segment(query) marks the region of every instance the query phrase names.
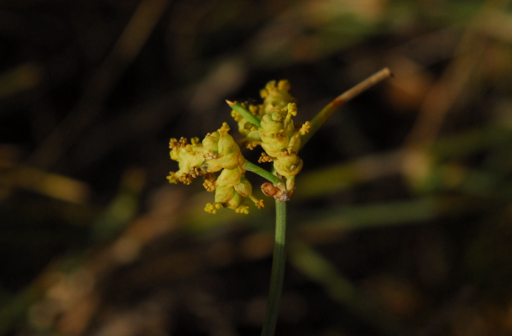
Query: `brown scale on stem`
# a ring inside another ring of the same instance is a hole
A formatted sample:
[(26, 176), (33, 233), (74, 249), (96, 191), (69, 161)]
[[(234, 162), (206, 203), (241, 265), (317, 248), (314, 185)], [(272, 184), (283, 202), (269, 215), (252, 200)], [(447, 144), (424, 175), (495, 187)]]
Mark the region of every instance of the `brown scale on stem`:
[(295, 187), (291, 190), (287, 190), (285, 186), (285, 185), (280, 183), (275, 186), (272, 183), (268, 182), (263, 184), (262, 183), (261, 189), (265, 196), (269, 197), (273, 197), (277, 200), (283, 202), (289, 201), (293, 195), (293, 194)]

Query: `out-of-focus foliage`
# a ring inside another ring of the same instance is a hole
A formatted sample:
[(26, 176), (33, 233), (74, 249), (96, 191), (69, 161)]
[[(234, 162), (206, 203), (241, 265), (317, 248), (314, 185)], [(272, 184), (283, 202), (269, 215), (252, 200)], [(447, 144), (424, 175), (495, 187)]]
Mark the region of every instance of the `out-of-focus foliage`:
[[(192, 137), (214, 131), (226, 121), (234, 128), (225, 99), (247, 101), (270, 80), (289, 79), (301, 110), (299, 119), (308, 120), (334, 97), (386, 65), (396, 77), (362, 94), (335, 115), (300, 153), (305, 165), (296, 182), (296, 191), (289, 205), (290, 257), (277, 333), (289, 335), (507, 335), (512, 333), (512, 211), (512, 5), (507, 1), (400, 1), (396, 0), (242, 1), (120, 0), (98, 1), (3, 0), (0, 5), (0, 335), (258, 335), (262, 323), (270, 273), (273, 215), (272, 205), (242, 218), (224, 210), (213, 216), (201, 210), (214, 196), (203, 192), (199, 182), (188, 189), (168, 184), (164, 176), (178, 168), (169, 161), (167, 144), (172, 136)], [(248, 152), (246, 158), (255, 163), (260, 153)], [(248, 176), (257, 190), (259, 177)]]

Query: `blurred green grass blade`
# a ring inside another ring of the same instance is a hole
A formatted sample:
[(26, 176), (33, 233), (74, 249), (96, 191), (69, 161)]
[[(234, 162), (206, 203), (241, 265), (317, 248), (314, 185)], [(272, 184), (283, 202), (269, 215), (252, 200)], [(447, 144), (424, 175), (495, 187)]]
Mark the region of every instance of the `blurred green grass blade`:
[(19, 322), (23, 319), (27, 311), (27, 309), (40, 295), (39, 291), (32, 286), (31, 286), (26, 289), (20, 293), (16, 295), (11, 297), (7, 302), (2, 302), (2, 306), (0, 308), (0, 335), (7, 335), (10, 330)]
[(388, 153), (361, 158), (350, 162), (335, 165), (325, 168), (310, 172), (304, 172), (297, 177), (296, 182), (296, 190), (293, 200), (320, 196), (348, 188), (357, 184), (384, 176), (395, 175), (399, 173), (402, 165), (402, 152), (397, 151)]
[[(319, 230), (326, 229), (358, 229), (414, 223), (425, 221), (438, 217), (444, 211), (440, 206), (441, 199), (431, 198), (422, 198), (422, 199), (356, 206), (346, 206), (334, 208), (303, 214), (298, 214), (296, 218), (304, 218), (301, 222), (301, 226), (312, 226)], [(454, 211), (457, 209), (454, 204)]]
[(432, 155), (439, 160), (461, 158), (495, 146), (506, 143), (512, 143), (512, 131), (511, 129), (496, 125), (487, 125), (485, 126), (469, 130), (443, 138), (433, 144), (431, 150)]
[(301, 272), (322, 286), (327, 294), (334, 300), (346, 307), (361, 317), (367, 322), (385, 334), (391, 336), (412, 335), (392, 317), (377, 309), (376, 306), (369, 301), (358, 292), (354, 285), (339, 272), (334, 265), (307, 245), (299, 241), (295, 240), (290, 245), (289, 256), (291, 263)]
[[(404, 160), (406, 153), (402, 151), (395, 151), (356, 159), (352, 161), (334, 165), (314, 171), (304, 172), (297, 178), (294, 199), (301, 199), (311, 197), (317, 197), (352, 187), (356, 185), (382, 177), (402, 174)], [(512, 144), (512, 130), (494, 125), (490, 125), (486, 127), (471, 130), (440, 139), (428, 151), (434, 161), (452, 160), (469, 156), (496, 146), (502, 146), (508, 143)]]
[(362, 229), (400, 225), (407, 225), (420, 223), (438, 218), (472, 214), (488, 211), (497, 205), (494, 200), (485, 201), (471, 196), (460, 195), (458, 196), (439, 196), (427, 197), (413, 200), (354, 206), (346, 206), (306, 213), (296, 213), (293, 221), (297, 221), (301, 230), (347, 230)]
[(137, 211), (141, 191), (145, 181), (145, 174), (142, 170), (136, 169), (128, 171), (123, 178), (119, 192), (100, 218), (94, 222), (91, 228), (91, 235), (94, 240), (99, 241), (105, 241), (111, 239), (121, 232), (135, 215)]

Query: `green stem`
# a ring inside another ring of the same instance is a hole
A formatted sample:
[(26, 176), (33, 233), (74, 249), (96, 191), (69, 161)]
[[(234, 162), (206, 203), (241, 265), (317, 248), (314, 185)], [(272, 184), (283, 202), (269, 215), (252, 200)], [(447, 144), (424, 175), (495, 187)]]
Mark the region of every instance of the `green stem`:
[[(281, 298), (284, 275), (286, 255), (286, 202), (281, 202), (276, 199), (276, 217), (275, 240), (269, 295), (262, 332), (261, 336), (273, 336), (274, 334), (278, 316), (280, 299)], [(247, 170), (257, 174), (265, 178), (274, 184), (282, 183), (281, 179), (264, 169), (246, 160), (245, 165)]]
[(388, 68), (384, 68), (342, 94), (336, 98), (321, 110), (313, 119), (310, 123), (310, 131), (306, 134), (301, 136), (301, 149), (309, 140), (318, 130), (333, 113), (343, 105), (361, 93), (385, 79), (389, 78), (393, 75)]
[[(275, 239), (269, 296), (261, 336), (273, 336), (275, 332), (276, 327), (283, 284), (286, 256), (286, 202), (281, 202), (276, 199), (276, 218)], [(321, 111), (311, 122), (311, 128), (309, 133), (301, 137), (302, 147), (333, 113), (336, 110), (351, 99), (375, 84), (391, 76), (389, 69), (385, 68), (335, 99)], [(275, 184), (283, 181), (271, 173), (250, 162), (245, 160), (246, 169), (263, 177)], [(241, 115), (256, 126), (261, 127), (260, 121), (239, 103), (227, 101), (230, 106)]]
[(261, 336), (274, 336), (279, 310), (279, 305), (282, 291), (285, 267), (286, 253), (285, 249), (286, 245), (286, 202), (281, 202), (276, 200), (276, 217), (275, 240), (271, 278), (269, 295), (262, 332)]
[(229, 100), (225, 100), (231, 108), (237, 112), (244, 118), (253, 124), (258, 127), (261, 127), (260, 120), (258, 119), (249, 111), (238, 102), (230, 102)]
[(254, 164), (247, 160), (244, 161), (247, 170), (259, 175), (268, 180), (274, 184), (283, 183), (283, 181), (273, 174), (266, 170)]

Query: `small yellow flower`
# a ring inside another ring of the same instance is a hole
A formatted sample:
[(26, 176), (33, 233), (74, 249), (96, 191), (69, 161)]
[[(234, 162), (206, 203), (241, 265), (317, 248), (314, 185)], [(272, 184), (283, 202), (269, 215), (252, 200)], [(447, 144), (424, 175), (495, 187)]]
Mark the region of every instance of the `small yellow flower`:
[[(291, 87), (287, 80), (282, 80), (277, 83), (273, 81), (269, 82), (261, 92), (263, 103), (258, 105), (250, 104), (242, 104), (246, 112), (238, 106), (238, 112), (234, 110), (230, 113), (238, 124), (238, 129), (245, 137), (244, 142), (247, 148), (252, 149), (259, 145), (264, 150), (258, 162), (273, 162), (275, 172), (286, 179), (286, 183), (273, 188), (267, 187), (266, 194), (282, 201), (286, 201), (293, 195), (295, 176), (302, 170), (303, 162), (298, 155), (301, 143), (300, 135), (308, 132), (310, 128), (309, 121), (296, 130), (292, 119), (298, 114), (295, 98), (290, 95), (289, 91)], [(223, 123), (221, 127), (216, 132), (208, 133), (202, 141), (198, 138), (191, 138), (190, 142), (185, 138), (172, 138), (169, 143), (171, 159), (179, 162), (179, 171), (171, 172), (167, 178), (171, 184), (179, 181), (185, 184), (191, 184), (194, 179), (200, 176), (204, 177), (203, 185), (207, 191), (215, 191), (215, 202), (206, 204), (205, 211), (215, 213), (222, 207), (234, 209), (238, 213), (248, 214), (248, 206), (244, 203), (247, 198), (253, 201), (259, 209), (264, 207), (263, 200), (256, 199), (252, 194), (252, 185), (245, 177), (245, 160), (238, 145), (229, 133), (230, 129), (227, 123)], [(231, 106), (236, 103), (228, 102)], [(246, 120), (244, 116), (252, 121)]]
[(270, 81), (263, 90), (259, 91), (261, 96), (264, 100), (263, 106), (265, 113), (270, 113), (277, 109), (285, 107), (288, 103), (292, 103), (296, 101), (295, 98), (290, 95), (288, 91), (289, 91), (291, 87), (290, 83), (286, 80), (280, 80), (276, 87), (276, 81)]
[(236, 214), (237, 213), (244, 214), (248, 214), (249, 212), (249, 206), (247, 205), (241, 205), (239, 206), (235, 209)]
[(178, 180), (175, 175), (175, 173), (171, 171), (167, 177), (167, 178), (169, 181), (169, 183), (172, 183), (177, 184)]
[(274, 158), (269, 156), (265, 153), (263, 153), (265, 152), (261, 153), (261, 157), (258, 160), (259, 163), (269, 162), (273, 162), (275, 160)]
[(207, 203), (204, 210), (207, 212), (214, 214), (216, 214), (218, 209), (219, 209), (223, 206), (219, 203), (218, 203), (210, 204), (212, 203)]
[(305, 135), (305, 134), (309, 133), (311, 126), (309, 121), (306, 121), (301, 127), (299, 131), (299, 132), (301, 135)]
[(246, 169), (244, 164), (245, 160), (238, 145), (228, 133), (230, 129), (227, 123), (223, 123), (222, 127), (215, 132), (207, 134), (201, 143), (199, 138), (192, 138), (189, 142), (185, 137), (178, 140), (174, 138), (170, 140), (171, 159), (178, 161), (180, 169), (176, 172), (171, 172), (167, 178), (171, 184), (179, 181), (185, 184), (191, 184), (194, 179), (200, 176), (204, 177), (203, 185), (207, 191), (215, 191), (215, 202), (206, 204), (205, 211), (214, 214), (222, 207), (234, 209), (239, 213), (248, 214), (248, 207), (244, 203), (247, 198), (253, 200), (258, 208), (262, 208), (263, 204), (252, 196), (252, 184), (244, 177)]
[(265, 204), (264, 206), (264, 200), (260, 199), (261, 200), (257, 200), (256, 199), (255, 204), (258, 208), (259, 209), (264, 208)]

